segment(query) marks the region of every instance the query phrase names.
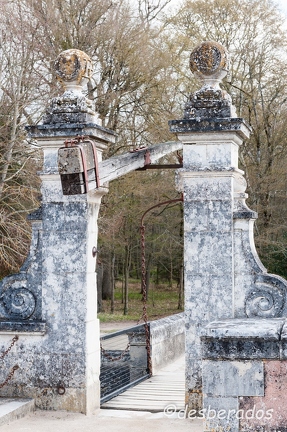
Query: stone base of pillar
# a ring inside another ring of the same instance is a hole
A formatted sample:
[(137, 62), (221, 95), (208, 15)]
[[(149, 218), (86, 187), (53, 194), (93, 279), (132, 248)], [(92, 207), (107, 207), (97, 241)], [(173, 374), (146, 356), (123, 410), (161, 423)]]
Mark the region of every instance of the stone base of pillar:
[[(47, 410), (62, 411), (60, 410), (88, 415), (95, 413), (100, 408), (98, 396), (99, 392), (99, 384), (95, 384), (87, 388), (69, 388), (64, 390), (61, 388), (50, 388), (28, 387), (20, 389), (13, 389), (11, 386), (6, 393), (0, 396), (7, 398), (34, 399), (35, 405), (38, 409)], [(64, 391), (64, 394), (60, 393)]]
[(287, 383), (287, 330), (285, 318), (276, 318), (272, 319), (236, 319), (224, 320), (210, 323), (204, 330), (201, 338), (203, 354), (203, 400), (205, 423), (204, 432), (257, 432), (277, 432), (286, 430), (287, 418), (284, 401), (287, 401), (285, 388)]

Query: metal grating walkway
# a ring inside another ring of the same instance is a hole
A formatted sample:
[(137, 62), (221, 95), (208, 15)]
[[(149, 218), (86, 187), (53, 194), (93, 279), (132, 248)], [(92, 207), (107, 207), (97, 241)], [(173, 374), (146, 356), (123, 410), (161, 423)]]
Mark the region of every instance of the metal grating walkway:
[(101, 408), (110, 409), (130, 410), (156, 412), (163, 412), (166, 407), (172, 405), (178, 410), (184, 409), (185, 405), (185, 367), (184, 354), (174, 362), (168, 365), (162, 369), (153, 376), (143, 382), (112, 399), (102, 404)]

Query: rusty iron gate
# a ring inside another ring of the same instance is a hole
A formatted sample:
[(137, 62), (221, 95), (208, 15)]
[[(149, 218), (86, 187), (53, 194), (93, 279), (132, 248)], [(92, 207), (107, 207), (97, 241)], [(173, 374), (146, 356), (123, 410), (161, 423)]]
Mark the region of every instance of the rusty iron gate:
[(101, 346), (101, 365), (100, 374), (101, 396), (101, 404), (109, 400), (133, 386), (150, 377), (149, 363), (148, 358), (146, 334), (146, 324), (142, 324), (123, 330), (105, 335), (100, 338)]

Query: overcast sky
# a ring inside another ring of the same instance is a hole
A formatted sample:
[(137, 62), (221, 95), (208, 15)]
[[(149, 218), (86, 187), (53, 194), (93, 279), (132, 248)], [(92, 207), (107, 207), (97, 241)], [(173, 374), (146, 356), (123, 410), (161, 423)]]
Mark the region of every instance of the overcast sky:
[(277, 0), (278, 6), (279, 4), (280, 8), (285, 14), (287, 17), (287, 0)]
[[(287, 18), (287, 0), (273, 0), (275, 4), (278, 4), (281, 10), (286, 16)], [(179, 0), (172, 0), (171, 3), (171, 5), (178, 5), (178, 3), (182, 3), (177, 1)]]

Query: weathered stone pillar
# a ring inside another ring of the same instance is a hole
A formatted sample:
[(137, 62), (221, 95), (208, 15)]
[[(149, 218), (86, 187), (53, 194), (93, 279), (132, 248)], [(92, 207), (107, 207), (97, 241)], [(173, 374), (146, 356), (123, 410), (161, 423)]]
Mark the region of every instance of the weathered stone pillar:
[(249, 137), (249, 128), (243, 119), (234, 117), (235, 111), (229, 96), (219, 88), (219, 81), (225, 76), (228, 66), (227, 54), (220, 44), (206, 42), (191, 53), (191, 70), (205, 80), (202, 88), (190, 97), (190, 102), (186, 105), (184, 119), (170, 121), (170, 128), (183, 143), (183, 170), (179, 173), (184, 191), (184, 242), (186, 339), (186, 402), (192, 409), (200, 409), (202, 405), (202, 390), (200, 332), (208, 322), (221, 318), (231, 318), (234, 314), (234, 240), (233, 213), (235, 209), (236, 186), (243, 173), (238, 169), (238, 151), (243, 139)]
[[(56, 72), (66, 89), (63, 96), (53, 99), (40, 125), (28, 127), (30, 136), (36, 139), (44, 154), (43, 170), (40, 174), (41, 179), (42, 205), (34, 218), (38, 224), (34, 233), (30, 255), (19, 275), (11, 275), (2, 282), (2, 295), (10, 296), (10, 309), (15, 313), (9, 315), (8, 306), (4, 304), (5, 321), (0, 322), (0, 342), (3, 351), (15, 333), (20, 337), (10, 353), (5, 358), (5, 366), (0, 370), (2, 383), (15, 362), (19, 367), (12, 379), (1, 390), (1, 396), (34, 397), (39, 408), (90, 413), (99, 407), (100, 397), (99, 373), (100, 367), (99, 326), (97, 316), (96, 261), (97, 233), (97, 219), (102, 195), (108, 190), (102, 187), (82, 195), (63, 196), (60, 177), (58, 170), (58, 149), (64, 145), (64, 140), (79, 136), (87, 136), (95, 142), (99, 161), (106, 144), (115, 140), (115, 133), (100, 126), (98, 117), (93, 110), (93, 103), (82, 94), (82, 86), (91, 74), (91, 61), (87, 55), (77, 50), (68, 50), (59, 55), (55, 66)], [(19, 313), (20, 309), (24, 311), (24, 315)], [(25, 311), (30, 306), (29, 313)]]
[(186, 328), (186, 401), (190, 409), (198, 410), (203, 407), (200, 416), (205, 418), (204, 430), (212, 432), (242, 432), (260, 430), (273, 431), (286, 430), (286, 416), (278, 403), (284, 396), (278, 381), (286, 382), (286, 351), (287, 281), (281, 277), (267, 273), (256, 252), (253, 236), (253, 223), (258, 215), (246, 206), (246, 182), (238, 166), (238, 151), (243, 139), (248, 137), (249, 129), (244, 120), (236, 117), (229, 96), (219, 88), (220, 79), (224, 77), (228, 64), (227, 53), (222, 46), (214, 42), (204, 42), (191, 53), (191, 70), (204, 79), (204, 86), (192, 96), (186, 107), (184, 119), (170, 122), (171, 129), (183, 143), (184, 166), (180, 176), (184, 190), (185, 212), (185, 302)]

